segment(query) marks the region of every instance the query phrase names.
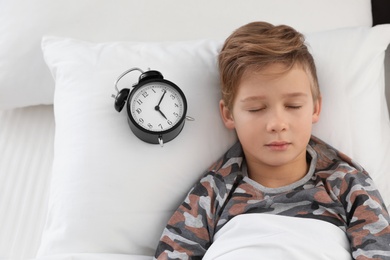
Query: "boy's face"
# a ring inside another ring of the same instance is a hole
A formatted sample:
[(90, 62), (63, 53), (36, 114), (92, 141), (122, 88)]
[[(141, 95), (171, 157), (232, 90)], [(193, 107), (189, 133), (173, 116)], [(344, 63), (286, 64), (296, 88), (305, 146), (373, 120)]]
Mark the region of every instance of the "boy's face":
[(304, 160), (306, 163), (306, 147), (311, 136), (312, 124), (318, 121), (321, 107), (321, 100), (313, 101), (309, 77), (304, 70), (298, 67), (293, 67), (290, 71), (283, 73), (283, 65), (275, 64), (260, 72), (249, 72), (244, 75), (239, 86), (233, 103), (232, 110), (228, 109), (221, 100), (220, 106), (222, 118), (227, 128), (236, 130), (239, 139), (242, 145), (249, 168), (252, 165), (271, 167), (292, 166), (297, 162)]

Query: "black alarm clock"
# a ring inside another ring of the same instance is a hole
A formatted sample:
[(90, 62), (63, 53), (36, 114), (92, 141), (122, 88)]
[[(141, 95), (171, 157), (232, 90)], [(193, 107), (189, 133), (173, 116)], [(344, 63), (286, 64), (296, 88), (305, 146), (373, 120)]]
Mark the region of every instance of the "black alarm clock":
[[(187, 109), (187, 100), (182, 90), (177, 85), (170, 81), (165, 79), (159, 71), (151, 70), (144, 72), (138, 68), (133, 68), (126, 71), (120, 75), (115, 83), (115, 87), (118, 93), (115, 99), (115, 109), (120, 113), (126, 102), (127, 117), (130, 128), (135, 135), (140, 139), (148, 143), (161, 145), (172, 140), (179, 135), (185, 124)], [(117, 85), (120, 79), (129, 73), (136, 70), (141, 72), (137, 83), (130, 89), (125, 88), (119, 91)]]

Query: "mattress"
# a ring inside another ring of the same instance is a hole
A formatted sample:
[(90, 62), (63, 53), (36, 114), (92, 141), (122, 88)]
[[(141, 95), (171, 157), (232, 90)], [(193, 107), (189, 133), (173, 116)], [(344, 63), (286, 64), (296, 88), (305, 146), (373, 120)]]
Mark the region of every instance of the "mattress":
[(45, 218), (48, 190), (53, 157), (53, 144), (55, 127), (52, 106), (35, 106), (33, 107), (2, 111), (0, 113), (0, 172), (1, 176), (0, 189), (0, 259), (21, 259), (25, 257), (34, 257), (40, 242), (40, 238)]

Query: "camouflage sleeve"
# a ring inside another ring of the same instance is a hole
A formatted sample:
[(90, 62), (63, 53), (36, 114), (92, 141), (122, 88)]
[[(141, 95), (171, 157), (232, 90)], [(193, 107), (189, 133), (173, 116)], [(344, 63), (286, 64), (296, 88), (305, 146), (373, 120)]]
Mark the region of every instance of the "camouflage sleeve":
[(339, 198), (344, 205), (347, 215), (347, 235), (350, 241), (352, 253), (354, 259), (390, 259), (390, 220), (388, 212), (378, 191), (369, 175), (362, 169), (353, 174), (347, 174), (343, 176), (339, 176), (341, 179), (341, 184), (338, 188), (340, 189)]
[(217, 219), (217, 213), (220, 207), (224, 202), (226, 191), (226, 186), (222, 177), (213, 172), (209, 172), (191, 189), (184, 201), (172, 216), (164, 230), (155, 254), (155, 259), (201, 259), (210, 245), (211, 244)]

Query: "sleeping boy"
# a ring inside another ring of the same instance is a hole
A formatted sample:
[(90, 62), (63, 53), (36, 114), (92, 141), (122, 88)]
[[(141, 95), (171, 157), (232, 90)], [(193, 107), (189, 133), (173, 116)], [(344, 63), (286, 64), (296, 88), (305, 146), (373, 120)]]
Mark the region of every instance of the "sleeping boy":
[(235, 129), (239, 141), (218, 161), (206, 172), (197, 184), (191, 189), (183, 202), (170, 219), (163, 233), (155, 255), (155, 259), (202, 259), (215, 241), (216, 234), (235, 217), (246, 214), (261, 214), (324, 221), (340, 229), (349, 245), (348, 251), (349, 259), (390, 259), (390, 220), (388, 212), (380, 195), (367, 172), (345, 155), (319, 139), (311, 135), (312, 125), (319, 120), (321, 109), (321, 96), (314, 61), (305, 44), (303, 35), (286, 25), (275, 26), (264, 22), (253, 22), (239, 28), (226, 40), (218, 57), (222, 92), (222, 99), (219, 105), (222, 119), (227, 129)]

